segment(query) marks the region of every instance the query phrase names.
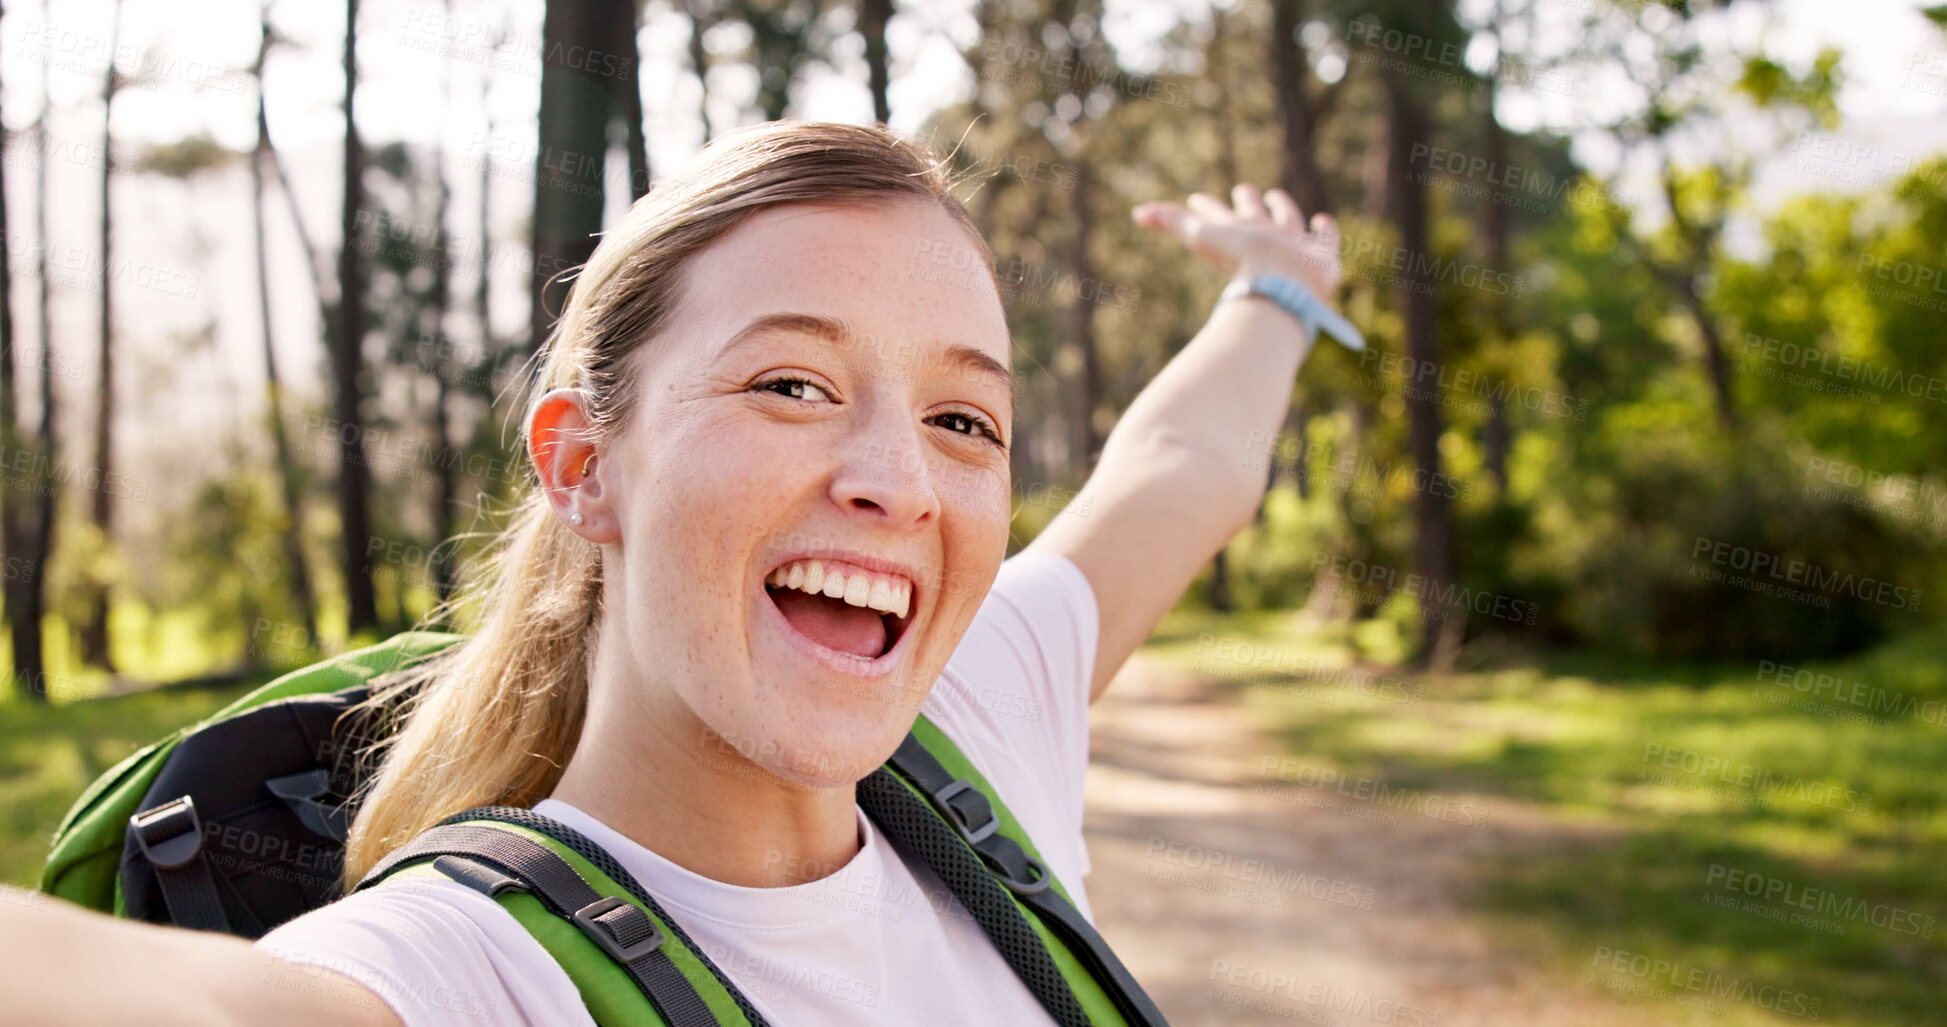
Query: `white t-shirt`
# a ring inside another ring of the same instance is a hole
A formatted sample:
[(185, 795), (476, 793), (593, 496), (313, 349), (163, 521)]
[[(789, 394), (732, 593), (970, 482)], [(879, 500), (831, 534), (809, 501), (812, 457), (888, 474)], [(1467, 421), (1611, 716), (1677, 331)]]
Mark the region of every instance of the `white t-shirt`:
[[(714, 881), (677, 866), (566, 803), (548, 799), (535, 810), (580, 831), (614, 856), (658, 901), (769, 1021), (782, 1027), (837, 1027), (864, 1024), (1044, 1024), (1051, 1021), (964, 908), (924, 865), (910, 865), (862, 812), (856, 812), (863, 848), (844, 868), (820, 880), (786, 888), (747, 888)], [(1090, 866), (1082, 835), (1088, 696), (1100, 621), (1095, 598), (1079, 568), (1059, 555), (1033, 553), (1010, 558), (922, 709), (964, 752), (1017, 816), (1083, 913), (1092, 916), (1081, 884)], [(594, 1027), (570, 978), (516, 920), (495, 901), (453, 881), (415, 877), (367, 889), (283, 925), (256, 943), (283, 960), (345, 974), (372, 989), (410, 1027), (478, 1027), (481, 1023)]]

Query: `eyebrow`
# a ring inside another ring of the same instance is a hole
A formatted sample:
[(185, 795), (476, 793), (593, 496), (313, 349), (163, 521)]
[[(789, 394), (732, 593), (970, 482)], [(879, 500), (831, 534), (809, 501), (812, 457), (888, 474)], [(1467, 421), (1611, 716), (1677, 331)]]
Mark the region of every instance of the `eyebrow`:
[[(718, 350), (719, 357), (755, 338), (771, 333), (791, 333), (812, 335), (844, 348), (860, 348), (860, 337), (841, 319), (796, 312), (778, 312), (759, 316), (734, 333)], [(1011, 403), (1016, 397), (1016, 379), (1007, 366), (976, 347), (963, 343), (949, 343), (944, 350), (941, 363), (998, 379), (1007, 387)]]

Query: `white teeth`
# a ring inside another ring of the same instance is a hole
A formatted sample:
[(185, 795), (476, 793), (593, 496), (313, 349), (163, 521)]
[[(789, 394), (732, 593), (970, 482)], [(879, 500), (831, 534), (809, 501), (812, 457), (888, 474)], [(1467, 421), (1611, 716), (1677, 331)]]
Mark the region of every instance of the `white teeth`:
[(899, 577), (878, 575), (863, 571), (848, 572), (838, 566), (828, 566), (820, 560), (793, 561), (776, 569), (765, 578), (766, 586), (788, 588), (841, 600), (852, 606), (868, 608), (903, 618), (911, 611), (912, 583)]
[(843, 595), (844, 600), (848, 605), (866, 607), (871, 590), (871, 582), (864, 575), (853, 575), (848, 579)]

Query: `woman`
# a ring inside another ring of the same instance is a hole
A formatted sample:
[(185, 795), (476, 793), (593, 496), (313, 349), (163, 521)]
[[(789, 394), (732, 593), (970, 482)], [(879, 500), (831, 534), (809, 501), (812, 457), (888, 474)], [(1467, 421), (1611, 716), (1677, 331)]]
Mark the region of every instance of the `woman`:
[[(1009, 335), (989, 253), (935, 160), (879, 128), (775, 122), (724, 138), (633, 208), (583, 268), (545, 354), (525, 433), (538, 484), (510, 526), (471, 641), (428, 667), (434, 686), (400, 731), (355, 824), (347, 853), (347, 882), (451, 812), (482, 804), (528, 805), (594, 839), (658, 897), (769, 1020), (786, 1025), (1047, 1022), (1046, 1015), (975, 924), (859, 812), (853, 785), (881, 765), (923, 710), (984, 772), (1086, 913), (1081, 825), (1088, 707), (1210, 556), (1251, 518), (1263, 486), (1261, 441), (1276, 438), (1309, 332), (1286, 308), (1247, 292), (1224, 303), (1117, 423), (1081, 496), (1019, 555), (1007, 561), (1014, 398)], [(68, 983), (17, 997), (6, 1014), (23, 1022), (253, 1024), (591, 1023), (567, 977), (496, 902), (451, 881), (419, 878), (368, 889), (286, 924), (255, 945), (28, 905), (9, 908), (0, 955), (21, 979)], [(1207, 196), (1137, 207), (1135, 217), (1249, 283), (1275, 276), (1329, 298), (1338, 278), (1337, 242), (1327, 218), (1306, 229), (1288, 195), (1238, 186), (1228, 207)]]

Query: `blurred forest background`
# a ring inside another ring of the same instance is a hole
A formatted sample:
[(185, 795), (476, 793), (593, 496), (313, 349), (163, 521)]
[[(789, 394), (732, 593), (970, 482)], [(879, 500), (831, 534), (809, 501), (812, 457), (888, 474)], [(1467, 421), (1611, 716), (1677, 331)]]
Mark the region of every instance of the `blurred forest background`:
[[(1322, 345), (1301, 376), (1284, 433), (1237, 444), (1270, 485), (1259, 521), (1213, 564), (1153, 647), (1189, 672), (1273, 697), (1268, 717), (1298, 748), (1380, 776), (1628, 817), (1644, 739), (1873, 790), (1871, 812), (1670, 805), (1670, 794), (1645, 792), (1636, 856), (1608, 854), (1604, 911), (1528, 880), (1495, 901), (1620, 947), (1631, 903), (1664, 910), (1666, 950), (1797, 952), (1765, 963), (1780, 978), (1837, 965), (1826, 1023), (1924, 1018), (1947, 955), (1928, 937), (1803, 938), (1695, 909), (1694, 882), (1653, 879), (1670, 852), (1810, 860), (1860, 893), (1947, 912), (1933, 866), (1943, 852), (1943, 537), (1947, 526), (1947, 9), (1911, 5), (1622, 0), (1248, 0), (1104, 5), (1094, 0), (472, 0), (379, 4), (42, 0), (0, 8), (0, 237), (0, 536), (11, 687), (3, 705), (7, 877), (21, 877), (79, 783), (144, 739), (277, 672), (409, 626), (453, 587), (524, 475), (509, 396), (594, 236), (714, 134), (779, 116), (884, 121), (949, 153), (999, 259), (1021, 380), (1015, 538), (1024, 543), (1075, 494), (1116, 415), (1202, 323), (1222, 281), (1131, 223), (1132, 204), (1251, 181), (1279, 186), (1345, 225), (1343, 307), (1372, 342), (1364, 355)], [(1323, 712), (1292, 689), (1338, 666), (1386, 675), (1443, 704), (1500, 703), (1501, 721), (1397, 722), (1398, 703)], [(1569, 860), (1560, 880), (1589, 880), (1591, 863)]]

